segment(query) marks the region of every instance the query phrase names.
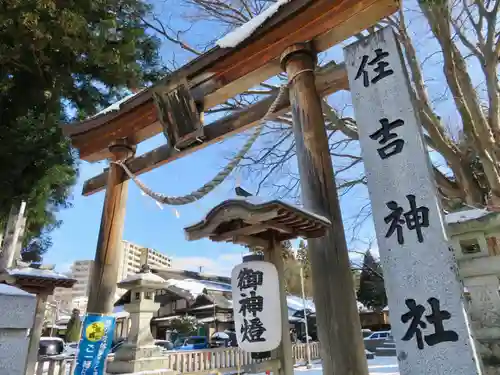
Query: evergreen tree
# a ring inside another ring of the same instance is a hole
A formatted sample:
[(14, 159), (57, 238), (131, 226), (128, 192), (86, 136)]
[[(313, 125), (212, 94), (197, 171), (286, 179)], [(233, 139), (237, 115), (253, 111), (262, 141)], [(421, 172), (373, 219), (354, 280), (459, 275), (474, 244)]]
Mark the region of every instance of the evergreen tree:
[(158, 41), (146, 32), (142, 20), (149, 10), (149, 6), (141, 0), (70, 0), (63, 3), (59, 0), (2, 0), (0, 4), (0, 121), (2, 125), (0, 157), (0, 226), (4, 227), (13, 201), (27, 201), (27, 231), (22, 255), (29, 260), (38, 260), (51, 243), (49, 232), (60, 224), (54, 215), (57, 211), (68, 206), (71, 190), (77, 175), (76, 156), (59, 128), (59, 124), (87, 116), (108, 105), (126, 93), (126, 89), (138, 87), (154, 80), (159, 72)]
[(387, 298), (384, 285), (384, 281), (380, 264), (372, 255), (370, 251), (367, 251), (364, 257), (362, 271), (361, 271), (359, 288), (357, 294), (357, 300), (367, 307), (377, 311), (382, 310), (387, 304)]
[(66, 343), (75, 342), (79, 342), (81, 333), (81, 323), (80, 312), (78, 309), (74, 309), (70, 318), (67, 324), (65, 339)]

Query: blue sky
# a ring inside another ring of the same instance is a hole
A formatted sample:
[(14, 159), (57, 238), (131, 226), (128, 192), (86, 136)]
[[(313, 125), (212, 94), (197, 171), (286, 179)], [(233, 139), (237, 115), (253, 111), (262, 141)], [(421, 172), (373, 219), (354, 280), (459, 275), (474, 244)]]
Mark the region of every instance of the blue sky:
[[(228, 274), (232, 266), (240, 261), (244, 249), (239, 246), (207, 241), (187, 242), (184, 238), (183, 227), (197, 221), (211, 208), (223, 200), (234, 195), (234, 187), (239, 184), (252, 191), (256, 188), (256, 180), (245, 179), (243, 173), (234, 173), (229, 179), (205, 198), (194, 204), (174, 208), (164, 205), (162, 210), (150, 198), (143, 196), (133, 182), (129, 182), (129, 190), (123, 239), (145, 246), (154, 248), (174, 258), (174, 266), (196, 270), (201, 266), (205, 272)], [(87, 198), (81, 195), (83, 182), (102, 171), (106, 163), (91, 164), (81, 162), (79, 181), (74, 189), (73, 207), (59, 213), (59, 217), (63, 222), (62, 226), (53, 233), (53, 246), (45, 256), (45, 263), (56, 264), (58, 270), (66, 270), (75, 259), (94, 259), (104, 195), (103, 191)], [(139, 178), (154, 190), (169, 195), (184, 195), (206, 183), (227, 163), (228, 159), (243, 143), (244, 137), (238, 136), (156, 169)], [(193, 15), (193, 10), (167, 1), (155, 1), (156, 13), (169, 16), (159, 16), (174, 29), (189, 30), (181, 36), (195, 48), (212, 41), (225, 32), (224, 28), (208, 21), (197, 21), (194, 26), (185, 20), (184, 14)], [(439, 63), (439, 54), (426, 60), (425, 70), (430, 97), (440, 97), (443, 93), (442, 69)], [(418, 15), (410, 27), (420, 35), (415, 45), (422, 61), (436, 49), (436, 44), (430, 37), (425, 23)], [(347, 218), (355, 216), (367, 201), (367, 191), (363, 188), (357, 188), (341, 200), (343, 216)], [(163, 60), (168, 64), (174, 59), (178, 68), (194, 56), (171, 43), (164, 42), (161, 51)], [(372, 221), (368, 220), (363, 225), (359, 234), (362, 242), (350, 242), (351, 249), (363, 251), (374, 237)], [(344, 92), (335, 95), (329, 100), (338, 108), (344, 110), (344, 115), (351, 115), (349, 95)], [(445, 100), (436, 104), (449, 123), (456, 124), (457, 117), (452, 102)], [(138, 146), (137, 155), (141, 154), (164, 143), (163, 135), (159, 135)], [(341, 45), (328, 52), (326, 59), (343, 60)], [(352, 176), (358, 176), (364, 172), (360, 166), (350, 172)], [(261, 196), (270, 196), (271, 190), (264, 189)], [(340, 160), (334, 159), (334, 166), (339, 167)], [(360, 152), (355, 145), (352, 152)], [(290, 165), (292, 170), (296, 167), (293, 161)]]

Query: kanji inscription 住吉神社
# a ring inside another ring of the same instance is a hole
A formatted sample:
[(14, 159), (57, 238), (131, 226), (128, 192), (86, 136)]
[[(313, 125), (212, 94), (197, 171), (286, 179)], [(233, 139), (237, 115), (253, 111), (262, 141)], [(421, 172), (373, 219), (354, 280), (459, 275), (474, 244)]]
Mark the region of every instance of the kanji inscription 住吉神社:
[(372, 209), (381, 261), (388, 298), (392, 331), (398, 352), (400, 375), (465, 375), (478, 373), (477, 356), (470, 333), (462, 298), (462, 286), (457, 276), (454, 255), (450, 251), (426, 146), (411, 96), (411, 89), (399, 46), (392, 30), (385, 28), (345, 48), (345, 59)]
[(281, 340), (281, 324), (279, 302), (279, 283), (276, 269), (272, 263), (261, 261), (249, 261), (235, 267), (232, 272), (233, 306), (236, 331), (239, 345), (245, 350), (256, 352), (268, 351), (276, 348)]

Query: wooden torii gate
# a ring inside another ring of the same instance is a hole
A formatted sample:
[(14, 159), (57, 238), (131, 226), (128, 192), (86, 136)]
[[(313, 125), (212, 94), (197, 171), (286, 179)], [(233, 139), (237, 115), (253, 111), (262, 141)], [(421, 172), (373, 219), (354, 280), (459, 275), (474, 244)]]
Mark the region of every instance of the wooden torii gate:
[[(203, 124), (203, 112), (285, 70), (289, 78), (289, 98), (285, 95), (271, 115), (277, 117), (291, 108), (304, 207), (328, 218), (332, 223), (325, 237), (309, 241), (319, 336), (321, 342), (324, 374), (367, 374), (366, 362), (346, 244), (321, 104), (321, 96), (349, 88), (344, 66), (331, 64), (316, 70), (316, 55), (375, 24), (399, 9), (398, 0), (289, 0), (242, 42), (231, 48), (216, 47), (172, 73), (153, 87), (142, 91), (119, 104), (115, 110), (107, 111), (77, 124), (63, 125), (63, 131), (71, 138), (73, 146), (79, 150), (81, 160), (92, 162), (106, 159), (125, 162), (131, 173), (139, 175), (256, 125), (266, 114), (276, 97), (272, 95), (243, 110), (208, 124)], [(82, 194), (90, 195), (106, 188), (106, 194), (95, 258), (94, 273), (90, 290), (88, 312), (105, 314), (112, 311), (119, 263), (114, 260), (119, 252), (124, 221), (128, 178), (121, 166), (111, 163), (107, 170), (85, 182)], [(169, 136), (167, 144), (134, 158), (136, 145), (163, 131)]]

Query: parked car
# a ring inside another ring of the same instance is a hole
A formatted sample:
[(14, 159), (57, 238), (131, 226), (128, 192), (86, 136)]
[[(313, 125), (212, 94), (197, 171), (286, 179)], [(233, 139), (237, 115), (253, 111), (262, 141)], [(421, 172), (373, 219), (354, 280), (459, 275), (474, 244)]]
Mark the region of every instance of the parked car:
[(392, 338), (391, 331), (377, 331), (379, 332), (374, 332), (370, 335), (369, 336), (364, 338), (364, 340), (379, 340), (383, 341)]
[(40, 337), (38, 356), (48, 356), (59, 355), (63, 353), (65, 349), (65, 343), (63, 339), (56, 337)]
[(362, 329), (362, 334), (363, 338), (366, 338), (370, 336), (373, 332), (369, 329)]
[(207, 337), (203, 336), (192, 336), (190, 337), (176, 340), (174, 344), (174, 348), (177, 350), (197, 350), (208, 349), (210, 346)]
[(174, 348), (174, 346), (172, 342), (167, 340), (155, 340), (155, 345), (160, 347), (165, 350), (173, 350)]
[(67, 343), (65, 346), (63, 354), (69, 356), (75, 356), (77, 352), (78, 346), (78, 342), (73, 342), (71, 343)]
[(125, 338), (120, 338), (117, 340), (113, 340), (111, 347), (110, 353), (115, 353), (116, 351), (126, 340)]

